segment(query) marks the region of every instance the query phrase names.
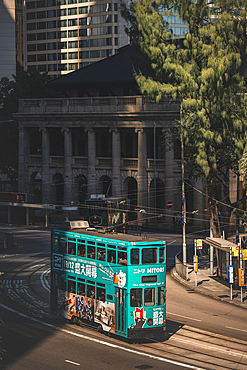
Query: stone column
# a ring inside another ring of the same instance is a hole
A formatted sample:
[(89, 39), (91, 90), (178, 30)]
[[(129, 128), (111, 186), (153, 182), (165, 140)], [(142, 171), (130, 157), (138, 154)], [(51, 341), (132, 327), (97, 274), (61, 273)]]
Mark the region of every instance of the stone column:
[(28, 185), (29, 183), (27, 165), (27, 156), (29, 153), (29, 138), (27, 130), (23, 127), (19, 127), (19, 143), (18, 164), (18, 191), (21, 192), (28, 193)]
[(118, 129), (114, 129), (113, 131), (112, 129), (112, 196), (114, 197), (121, 196), (121, 179), (120, 174), (121, 154), (121, 148), (120, 133)]
[[(166, 222), (170, 224), (170, 227), (173, 227), (173, 216), (175, 212), (176, 208), (175, 199), (174, 195), (176, 187), (174, 180), (174, 174), (173, 172), (175, 164), (174, 161), (174, 149), (172, 148), (171, 150), (167, 150), (165, 154), (165, 177), (166, 181), (165, 186), (165, 192), (166, 196), (164, 204), (167, 215), (169, 212), (170, 216), (170, 221), (169, 218), (169, 214), (166, 218)], [(172, 201), (173, 205), (173, 207), (169, 210), (167, 207), (167, 203), (168, 201)]]
[(96, 178), (95, 170), (96, 160), (96, 144), (95, 131), (92, 129), (85, 129), (88, 133), (88, 176), (87, 180), (88, 188), (88, 196), (89, 198), (91, 194), (95, 194), (96, 192), (97, 185)]
[(45, 128), (39, 129), (42, 133), (42, 203), (47, 204), (51, 202), (50, 195), (50, 170), (49, 166), (50, 148), (49, 131)]
[(138, 194), (137, 198), (138, 204), (141, 208), (146, 209), (148, 202), (148, 186), (147, 165), (147, 150), (146, 133), (144, 129), (139, 129), (139, 128), (134, 131), (139, 134), (138, 135), (138, 173), (137, 177), (138, 189)]
[(73, 183), (72, 162), (73, 149), (72, 136), (72, 131), (67, 128), (62, 130), (64, 133), (64, 201), (65, 205), (70, 205), (72, 200), (73, 190)]

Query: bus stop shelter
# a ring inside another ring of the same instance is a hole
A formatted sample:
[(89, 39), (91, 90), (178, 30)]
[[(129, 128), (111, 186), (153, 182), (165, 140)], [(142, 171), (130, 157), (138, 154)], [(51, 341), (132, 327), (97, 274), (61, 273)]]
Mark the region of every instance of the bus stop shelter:
[[(208, 237), (203, 241), (210, 246), (210, 273), (211, 275), (213, 270), (214, 252), (215, 247), (217, 266), (217, 276), (221, 277), (228, 280), (228, 267), (230, 264), (230, 252), (235, 252), (234, 254), (232, 253), (232, 263), (231, 263), (234, 267), (235, 281), (237, 280), (237, 276), (239, 265), (239, 253), (235, 253), (239, 251), (238, 245), (228, 240), (220, 238), (212, 238)], [(246, 270), (247, 264), (245, 260), (243, 262), (243, 266), (245, 269), (245, 273), (247, 272)]]

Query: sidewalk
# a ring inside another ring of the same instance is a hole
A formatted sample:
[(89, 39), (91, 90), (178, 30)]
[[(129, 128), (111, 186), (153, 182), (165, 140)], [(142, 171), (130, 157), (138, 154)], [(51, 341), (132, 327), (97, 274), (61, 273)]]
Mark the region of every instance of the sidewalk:
[(193, 270), (193, 264), (189, 265), (191, 268), (189, 274), (189, 280), (187, 281), (178, 275), (174, 267), (171, 271), (171, 276), (179, 282), (188, 288), (202, 294), (242, 307), (247, 309), (247, 287), (242, 287), (243, 295), (242, 294), (243, 300), (241, 304), (241, 293), (240, 288), (235, 283), (233, 291), (233, 298), (234, 299), (230, 300), (230, 288), (227, 280), (225, 280), (216, 276), (216, 272), (213, 276), (210, 275), (209, 260), (208, 256), (200, 257), (200, 267), (197, 274), (197, 286), (195, 286), (195, 273)]

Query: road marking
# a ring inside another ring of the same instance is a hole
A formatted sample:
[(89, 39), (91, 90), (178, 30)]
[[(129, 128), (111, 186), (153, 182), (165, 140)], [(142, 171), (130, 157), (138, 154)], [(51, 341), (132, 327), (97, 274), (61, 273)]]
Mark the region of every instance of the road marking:
[(201, 322), (201, 320), (189, 317), (188, 317), (181, 315), (176, 314), (169, 312), (167, 312), (167, 314), (174, 315), (179, 317), (188, 319), (196, 321)]
[(47, 276), (50, 272), (50, 268), (48, 269), (42, 273), (40, 278), (42, 285), (44, 288), (45, 289), (49, 292), (50, 292), (50, 286), (47, 280)]
[(166, 244), (169, 245), (170, 245), (176, 242), (176, 240), (174, 240), (168, 243)]
[(38, 265), (34, 265), (28, 268), (33, 269), (35, 269), (33, 268), (45, 266), (45, 264), (36, 264)]
[(65, 360), (65, 362), (70, 363), (74, 365), (80, 366), (80, 364), (78, 363), (73, 362), (69, 360)]
[(182, 338), (170, 337), (169, 340), (179, 341), (180, 342), (187, 343), (191, 346), (192, 345), (202, 347), (211, 350), (219, 351), (220, 352), (237, 357), (246, 357), (247, 359), (247, 355), (242, 352), (235, 352), (227, 349), (221, 348), (216, 347), (202, 344), (201, 342), (198, 344), (193, 342), (193, 345), (191, 339), (187, 340)]
[(181, 362), (171, 360), (161, 357), (157, 356), (147, 353), (123, 347), (122, 346), (111, 343), (105, 342), (105, 341), (94, 338), (88, 337), (88, 336), (73, 332), (56, 326), (28, 316), (13, 309), (0, 303), (0, 307), (1, 307), (20, 316), (25, 317), (25, 318), (36, 322), (45, 326), (47, 326), (51, 328), (83, 339), (103, 345), (117, 349), (137, 355), (150, 358), (159, 361), (168, 363), (182, 367), (195, 370), (205, 370), (205, 368), (203, 368), (187, 364), (185, 364)]
[(228, 328), (234, 330), (245, 332), (247, 332), (247, 330), (239, 329), (231, 327), (226, 326), (226, 328)]

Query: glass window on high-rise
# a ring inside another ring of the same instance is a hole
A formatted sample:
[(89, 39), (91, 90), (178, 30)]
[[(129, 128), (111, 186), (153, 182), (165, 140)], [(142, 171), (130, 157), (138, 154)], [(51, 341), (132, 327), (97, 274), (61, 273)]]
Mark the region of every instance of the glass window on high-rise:
[[(118, 2), (113, 3), (106, 0), (97, 1), (93, 0), (26, 0), (26, 41), (27, 59), (26, 57), (27, 68), (35, 64), (35, 58), (38, 63), (37, 70), (42, 72), (46, 71), (52, 76), (57, 76), (94, 62), (99, 59), (108, 57), (117, 52), (118, 48), (129, 43), (128, 38), (124, 32), (124, 21), (121, 17), (119, 9)], [(56, 67), (58, 72), (55, 75)], [(71, 63), (66, 63), (68, 59)], [(120, 29), (122, 33), (120, 36)]]

